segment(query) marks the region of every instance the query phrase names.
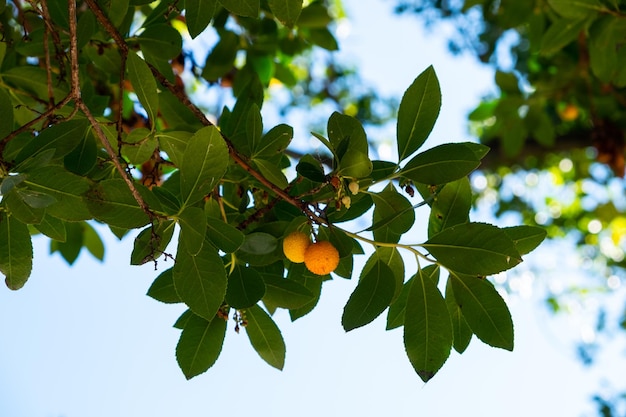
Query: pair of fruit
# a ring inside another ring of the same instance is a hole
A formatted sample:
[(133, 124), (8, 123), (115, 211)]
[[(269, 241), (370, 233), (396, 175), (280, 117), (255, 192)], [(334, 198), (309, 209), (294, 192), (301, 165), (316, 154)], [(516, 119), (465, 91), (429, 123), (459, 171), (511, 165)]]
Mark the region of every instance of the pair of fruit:
[(333, 271), (337, 268), (339, 261), (339, 254), (336, 248), (328, 241), (319, 241), (312, 243), (309, 235), (300, 231), (295, 231), (286, 236), (283, 242), (283, 251), (285, 255), (291, 262), (298, 263), (304, 263), (308, 270), (317, 275), (326, 275)]

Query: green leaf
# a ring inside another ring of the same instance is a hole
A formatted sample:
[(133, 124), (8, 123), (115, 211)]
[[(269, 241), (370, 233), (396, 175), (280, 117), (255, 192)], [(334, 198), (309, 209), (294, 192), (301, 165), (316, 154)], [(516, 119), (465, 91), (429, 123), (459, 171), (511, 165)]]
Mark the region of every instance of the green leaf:
[(285, 124), (279, 124), (268, 131), (257, 144), (256, 143), (251, 156), (253, 158), (269, 159), (281, 154), (286, 149), (293, 137), (293, 128)]
[(97, 160), (98, 146), (92, 135), (86, 135), (78, 145), (68, 154), (64, 157), (64, 164), (67, 169), (75, 174), (84, 176), (95, 167)]
[(513, 242), (505, 231), (489, 224), (481, 223), (465, 223), (448, 228), (433, 236), (421, 246), (426, 249), (436, 258), (441, 265), (447, 269), (471, 275), (485, 276), (497, 273), (511, 268), (520, 263), (522, 259)]
[(178, 215), (178, 222), (181, 228), (181, 232), (179, 239), (183, 240), (185, 244), (184, 246), (190, 255), (197, 255), (200, 251), (204, 242), (207, 229), (206, 226), (206, 216), (203, 209), (196, 207), (187, 207)]
[(6, 88), (0, 88), (0, 114), (4, 115), (0, 120), (0, 138), (4, 138), (13, 130), (14, 120), (14, 108), (9, 95)]
[(362, 276), (366, 274), (378, 261), (385, 263), (391, 270), (395, 278), (395, 290), (392, 302), (399, 296), (402, 290), (405, 273), (404, 265), (404, 261), (397, 248), (393, 247), (377, 247), (375, 252), (372, 254), (363, 267), (362, 272)]
[(20, 190), (16, 189), (3, 197), (3, 202), (9, 213), (19, 221), (25, 224), (36, 224), (40, 222), (44, 216), (45, 210), (42, 208), (34, 208), (24, 202), (20, 195)]
[(367, 324), (374, 320), (377, 317), (389, 306), (395, 292), (395, 279), (393, 273), (387, 264), (379, 261), (365, 274), (363, 274), (357, 286), (351, 295), (344, 309), (342, 317), (342, 325), (345, 330), (349, 331)]
[(254, 232), (245, 236), (245, 239), (242, 245), (240, 246), (239, 251), (252, 255), (261, 256), (270, 254), (274, 252), (278, 246), (278, 240), (273, 236), (267, 233), (261, 232)]
[(166, 152), (170, 160), (177, 166), (181, 165), (184, 153), (188, 143), (193, 134), (186, 131), (170, 131), (166, 132), (157, 132), (157, 137), (159, 142), (159, 146), (161, 150)]
[(561, 16), (568, 19), (583, 19), (589, 16), (591, 12), (600, 10), (605, 8), (599, 0), (548, 0), (548, 4)]
[(220, 0), (220, 2), (225, 9), (234, 14), (239, 16), (250, 17), (254, 18), (258, 17), (260, 8), (260, 0)]
[[(391, 305), (388, 312), (386, 330), (390, 330), (404, 325), (405, 315), (409, 291), (414, 277), (412, 277), (403, 285), (401, 285), (401, 290), (399, 295)], [(440, 272), (440, 269), (438, 265), (429, 265), (421, 269), (421, 275), (430, 279), (437, 286)]]
[(69, 265), (73, 265), (80, 253), (83, 247), (84, 236), (82, 223), (76, 222), (68, 222), (66, 225), (67, 240), (63, 242), (53, 241), (50, 242), (50, 253), (60, 252), (59, 253)]
[(97, 260), (103, 261), (105, 251), (104, 244), (97, 232), (90, 224), (86, 222), (82, 222), (83, 232), (83, 245)]
[(404, 327), (404, 343), (407, 355), (416, 372), (424, 382), (428, 382), (443, 365), (449, 356), (453, 341), (452, 325), (447, 307), (444, 299), (437, 287), (436, 283), (420, 270), (413, 279), (408, 292), (405, 314)]
[(176, 291), (173, 279), (173, 268), (169, 268), (161, 273), (153, 282), (148, 290), (147, 295), (154, 299), (168, 304), (175, 303), (181, 303), (182, 301), (180, 297)]
[(122, 150), (124, 155), (131, 164), (138, 166), (149, 160), (152, 156), (159, 143), (150, 130), (143, 128), (138, 128), (133, 130), (126, 136)]
[(430, 66), (418, 76), (405, 92), (403, 96), (398, 110), (397, 131), (397, 142), (399, 161), (403, 160), (421, 147), (428, 137), (438, 117), (441, 105), (441, 95), (439, 83), (434, 68)]
[(261, 308), (257, 304), (245, 310), (245, 318), (247, 325), (245, 326), (246, 332), (253, 347), (262, 359), (275, 368), (282, 370), (284, 366), (286, 348), (281, 333), (279, 329), (269, 315)]
[(482, 341), (493, 347), (497, 347), (512, 351), (514, 346), (513, 325), (510, 313), (504, 301), (490, 282), (484, 279), (458, 274), (450, 274), (450, 280), (456, 301), (463, 315), (474, 334)]
[(172, 327), (183, 330), (187, 321), (194, 315), (189, 308), (180, 315)]
[(428, 236), (432, 236), (449, 227), (469, 221), (469, 212), (471, 208), (472, 200), (472, 194), (469, 180), (466, 176), (460, 179), (445, 185), (437, 195), (431, 207), (428, 229)]
[(156, 121), (158, 110), (158, 103), (159, 99), (156, 81), (151, 71), (145, 61), (139, 57), (136, 53), (133, 52), (128, 54), (127, 61), (127, 65), (128, 77), (141, 104), (145, 110), (150, 121), (154, 124)]
[(232, 307), (238, 309), (243, 309), (248, 308), (256, 304), (262, 298), (265, 293), (265, 283), (259, 272), (254, 269), (237, 265), (233, 269), (228, 278), (228, 285), (226, 295), (226, 302)]
[(185, 19), (190, 35), (192, 39), (196, 38), (209, 24), (214, 15), (218, 4), (218, 0), (185, 0)]
[(286, 279), (281, 276), (267, 274), (263, 274), (262, 277), (265, 283), (265, 293), (263, 297), (263, 302), (272, 306), (290, 309), (297, 309), (302, 307), (313, 300), (315, 297), (313, 293), (303, 285), (290, 279)]
[(196, 314), (208, 320), (212, 320), (224, 300), (228, 281), (222, 260), (215, 248), (205, 244), (196, 256), (190, 255), (184, 245), (184, 241), (179, 240), (176, 258), (176, 263), (173, 269), (173, 279), (176, 290), (183, 302)]
[(375, 240), (383, 242), (398, 242), (401, 235), (406, 232), (413, 226), (415, 219), (415, 213), (409, 200), (405, 197), (396, 191), (395, 187), (390, 183), (382, 192), (371, 194), (375, 207), (373, 213), (373, 225), (367, 230), (373, 230)]
[(243, 243), (245, 239), (245, 235), (239, 230), (221, 220), (210, 217), (206, 219), (207, 225), (207, 232), (206, 237), (210, 242), (221, 250), (227, 253), (232, 253), (239, 249), (239, 248)]
[(0, 272), (6, 276), (5, 282), (8, 288), (12, 290), (17, 290), (23, 287), (30, 275), (32, 267), (33, 250), (29, 231), (27, 226), (4, 212), (0, 211)]
[(30, 190), (51, 196), (57, 201), (46, 208), (46, 213), (63, 220), (72, 221), (89, 220), (92, 216), (88, 210), (82, 195), (89, 190), (89, 183), (87, 179), (71, 173), (58, 166), (47, 166), (30, 172), (25, 182), (28, 186)]
[(176, 356), (178, 363), (186, 378), (190, 379), (208, 370), (217, 360), (221, 352), (226, 332), (226, 321), (218, 317), (208, 321), (203, 318), (193, 314), (186, 321), (178, 343), (176, 347)]
[(269, 0), (268, 2), (270, 9), (277, 19), (286, 26), (292, 28), (300, 16), (302, 10), (303, 2), (302, 0)]
[(141, 265), (155, 260), (159, 258), (171, 240), (174, 230), (175, 222), (172, 220), (166, 220), (164, 221), (159, 219), (157, 224), (149, 226), (140, 232), (138, 236), (135, 238), (133, 250), (131, 254), (131, 265)]
[(40, 223), (33, 225), (37, 230), (52, 239), (62, 242), (66, 241), (66, 232), (65, 223), (61, 220), (55, 217), (48, 215), (44, 215), (44, 216)]
[(553, 23), (544, 34), (541, 43), (540, 53), (543, 55), (551, 55), (557, 52), (570, 43), (577, 39), (579, 34), (587, 24), (587, 19), (583, 18), (577, 20), (563, 19), (559, 19), (553, 22)]
[(464, 143), (449, 143), (440, 145), (418, 154), (407, 163), (400, 174), (416, 182), (428, 185), (437, 185), (450, 182), (461, 178), (469, 174), (480, 165), (480, 160), (474, 152), (475, 148), (468, 146)]
[(459, 353), (463, 353), (469, 345), (472, 337), (473, 333), (463, 315), (461, 308), (456, 300), (452, 286), (452, 277), (447, 282), (445, 292), (445, 298), (452, 322), (453, 332), (453, 348)]
[[(2, 79), (6, 82), (46, 102), (48, 101), (48, 93), (49, 89), (46, 70), (36, 66), (29, 65), (25, 66), (18, 66), (12, 67), (0, 74)], [(60, 102), (68, 93), (68, 89), (66, 83), (54, 83), (52, 89), (55, 102)]]
[(288, 274), (288, 279), (300, 284), (310, 291), (313, 295), (313, 299), (301, 307), (290, 309), (290, 317), (292, 321), (294, 321), (308, 314), (314, 309), (318, 302), (320, 297), (323, 280), (318, 276), (314, 275), (307, 270), (303, 264), (292, 264), (289, 269)]
[(252, 159), (253, 163), (262, 175), (273, 184), (277, 186), (282, 189), (287, 188), (288, 182), (281, 168), (274, 163), (265, 160), (259, 159)]
[(302, 9), (300, 16), (297, 22), (298, 26), (310, 28), (324, 28), (332, 22), (333, 20), (324, 4), (316, 1), (311, 3), (306, 7)]
[(183, 155), (183, 159), (180, 168), (180, 177), (181, 191), (183, 198), (183, 205), (190, 205), (200, 200), (212, 190), (218, 183), (226, 171), (229, 161), (228, 148), (218, 129), (214, 126), (207, 126), (197, 131), (190, 139)]
[(16, 157), (16, 161), (21, 162), (29, 158), (31, 158), (48, 150), (54, 150), (53, 159), (61, 158), (68, 154), (80, 144), (83, 138), (89, 123), (86, 119), (74, 119), (69, 121), (55, 125), (43, 130), (40, 134), (25, 146)]
[(204, 68), (201, 76), (208, 81), (215, 81), (230, 71), (233, 67), (236, 56), (239, 49), (239, 36), (232, 32), (223, 30), (218, 32), (221, 38), (207, 57)]
[(529, 253), (539, 246), (545, 238), (547, 234), (546, 230), (540, 227), (521, 225), (522, 226), (517, 226), (502, 228), (513, 242), (518, 252), (522, 255)]
[(326, 28), (313, 28), (309, 30), (308, 39), (314, 44), (323, 48), (329, 51), (335, 51), (339, 49), (338, 43), (333, 34)]
[(139, 36), (138, 40), (144, 53), (145, 54), (167, 60), (176, 58), (180, 54), (182, 47), (182, 38), (179, 32), (171, 26), (167, 24), (156, 24), (148, 26)]
[[(85, 196), (88, 207), (94, 218), (113, 226), (129, 229), (141, 227), (149, 223), (150, 219), (135, 199), (124, 180), (120, 179), (111, 179), (102, 181), (91, 189)], [(159, 210), (160, 205), (158, 201), (148, 188), (136, 182), (134, 185), (146, 204), (153, 210)]]

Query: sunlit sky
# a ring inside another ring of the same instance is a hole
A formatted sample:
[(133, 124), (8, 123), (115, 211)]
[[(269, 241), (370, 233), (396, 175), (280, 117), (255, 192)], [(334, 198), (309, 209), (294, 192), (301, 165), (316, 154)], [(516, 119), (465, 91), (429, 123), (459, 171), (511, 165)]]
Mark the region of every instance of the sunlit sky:
[[(360, 416), (392, 415), (399, 416), (570, 416), (593, 415), (589, 399), (602, 374), (617, 377), (616, 367), (584, 369), (576, 359), (571, 334), (577, 330), (563, 320), (555, 320), (533, 297), (511, 297), (509, 302), (515, 325), (515, 349), (512, 353), (488, 347), (474, 338), (465, 354), (453, 354), (438, 375), (426, 385), (415, 374), (404, 352), (401, 330), (385, 332), (384, 316), (367, 326), (346, 334), (339, 323), (343, 307), (355, 285), (355, 280), (336, 279), (325, 284), (319, 306), (310, 314), (292, 324), (284, 310), (274, 315), (287, 345), (286, 365), (282, 373), (266, 365), (249, 346), (248, 338), (229, 329), (220, 360), (206, 373), (187, 382), (175, 361), (174, 351), (180, 332), (171, 326), (184, 309), (181, 305), (165, 305), (144, 296), (156, 274), (152, 265), (130, 267), (131, 238), (118, 242), (105, 228), (99, 228), (106, 240), (106, 261), (102, 265), (84, 252), (72, 268), (56, 255), (48, 256), (48, 242), (35, 238), (35, 264), (31, 279), (21, 291), (0, 290), (0, 416), (12, 417), (209, 416), (228, 415), (237, 416), (308, 417), (349, 415)], [(425, 36), (414, 19), (392, 17), (392, 1), (372, 1), (366, 8), (356, 0), (344, 0), (352, 24), (342, 27), (341, 56), (357, 64), (364, 79), (375, 84), (383, 95), (400, 96), (413, 79), (429, 65), (434, 65), (443, 93), (443, 109), (428, 146), (445, 141), (471, 140), (465, 126), (466, 115), (482, 94), (492, 89), (492, 71), (477, 66), (470, 58), (449, 56), (444, 41), (433, 34)], [(548, 247), (529, 256), (524, 264), (546, 266), (547, 275), (567, 269), (567, 257), (556, 258), (559, 250)], [(542, 278), (525, 265), (517, 279), (539, 284)], [(171, 265), (161, 260), (158, 267), (165, 269)]]

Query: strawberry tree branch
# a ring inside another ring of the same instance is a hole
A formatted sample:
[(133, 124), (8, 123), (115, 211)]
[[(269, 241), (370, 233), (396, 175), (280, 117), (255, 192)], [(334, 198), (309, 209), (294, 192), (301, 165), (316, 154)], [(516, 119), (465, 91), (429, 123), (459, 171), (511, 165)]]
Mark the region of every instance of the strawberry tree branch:
[[(240, 166), (264, 186), (285, 201), (299, 209), (312, 220), (320, 224), (329, 224), (326, 220), (317, 215), (314, 211), (309, 208), (308, 203), (297, 199), (291, 196), (285, 191), (268, 180), (251, 166), (246, 157), (240, 154), (235, 148), (231, 140), (220, 132), (222, 137), (226, 143), (228, 148), (229, 154), (233, 161)], [(206, 116), (188, 97), (185, 92), (178, 88), (173, 84), (159, 71), (149, 63), (147, 63), (153, 74), (159, 83), (170, 91), (183, 105), (187, 107), (204, 126), (215, 126)], [(107, 17), (95, 0), (85, 0), (85, 1), (96, 17), (98, 21), (110, 35), (120, 50), (123, 57), (127, 56), (129, 50), (129, 46), (121, 35)]]

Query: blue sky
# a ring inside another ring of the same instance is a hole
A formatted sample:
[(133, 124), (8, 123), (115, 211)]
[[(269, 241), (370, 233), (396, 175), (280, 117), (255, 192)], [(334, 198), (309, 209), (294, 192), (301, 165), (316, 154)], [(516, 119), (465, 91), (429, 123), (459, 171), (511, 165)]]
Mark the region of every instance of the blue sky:
[[(310, 314), (292, 324), (284, 311), (275, 316), (287, 345), (286, 367), (282, 373), (266, 365), (249, 346), (248, 338), (229, 329), (221, 357), (212, 370), (187, 382), (175, 362), (174, 351), (180, 332), (171, 327), (184, 307), (160, 304), (144, 295), (157, 274), (151, 265), (130, 267), (131, 238), (118, 242), (103, 228), (106, 239), (106, 262), (102, 265), (83, 252), (74, 267), (68, 267), (57, 255), (49, 256), (46, 240), (35, 239), (35, 265), (31, 279), (21, 291), (0, 290), (0, 415), (9, 417), (208, 416), (226, 415), (243, 416), (301, 417), (350, 415), (441, 416), (517, 416), (540, 415), (579, 416), (589, 410), (588, 395), (596, 385), (598, 371), (584, 369), (575, 359), (567, 329), (560, 325), (534, 300), (515, 297), (509, 301), (515, 325), (515, 352), (493, 349), (474, 339), (464, 355), (453, 354), (438, 375), (425, 386), (413, 371), (403, 349), (401, 330), (385, 332), (384, 316), (365, 327), (346, 334), (339, 323), (343, 307), (356, 282), (340, 279), (325, 284), (320, 305)], [(367, 8), (355, 0), (345, 1), (352, 23), (348, 37), (342, 40), (342, 55), (357, 62), (364, 77), (378, 86), (382, 94), (400, 96), (413, 79), (429, 65), (435, 65), (444, 97), (441, 115), (428, 144), (470, 139), (465, 127), (465, 116), (479, 96), (491, 88), (492, 72), (479, 68), (469, 59), (448, 56), (443, 40), (424, 36), (414, 20), (391, 18), (391, 2), (369, 2)], [(535, 253), (526, 262), (541, 262), (544, 255)], [(170, 265), (161, 261), (159, 265), (164, 269)]]

